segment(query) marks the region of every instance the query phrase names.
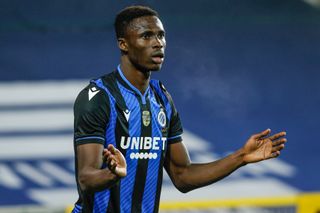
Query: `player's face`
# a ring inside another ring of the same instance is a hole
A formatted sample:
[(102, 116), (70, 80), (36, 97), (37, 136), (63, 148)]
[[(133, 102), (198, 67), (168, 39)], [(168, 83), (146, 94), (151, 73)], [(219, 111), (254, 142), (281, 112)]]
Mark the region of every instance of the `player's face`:
[(135, 67), (144, 72), (147, 71), (153, 71), (160, 70), (164, 59), (164, 52), (166, 45), (165, 36), (165, 32), (163, 26), (161, 22), (158, 17), (152, 16), (147, 16), (134, 19), (129, 25), (126, 32), (125, 38), (127, 45), (127, 55), (130, 61)]

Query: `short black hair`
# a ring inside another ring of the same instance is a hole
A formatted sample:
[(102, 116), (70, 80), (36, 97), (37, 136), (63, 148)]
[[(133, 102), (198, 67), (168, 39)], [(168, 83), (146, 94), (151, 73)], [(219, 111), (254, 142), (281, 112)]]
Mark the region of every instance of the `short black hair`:
[(130, 6), (125, 8), (118, 13), (115, 19), (114, 27), (115, 27), (116, 36), (117, 38), (124, 37), (125, 35), (126, 29), (129, 24), (133, 19), (145, 16), (155, 16), (159, 18), (159, 16), (157, 12), (149, 7), (137, 5), (138, 6)]

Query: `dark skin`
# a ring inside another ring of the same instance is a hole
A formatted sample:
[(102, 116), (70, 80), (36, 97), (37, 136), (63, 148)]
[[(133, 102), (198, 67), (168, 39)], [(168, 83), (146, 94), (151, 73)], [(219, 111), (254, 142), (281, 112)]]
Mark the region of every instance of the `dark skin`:
[[(270, 136), (271, 130), (267, 129), (259, 133), (252, 135), (246, 142), (243, 147), (226, 157), (213, 162), (201, 164), (192, 163), (187, 150), (182, 141), (174, 144), (168, 145), (164, 166), (172, 181), (176, 188), (182, 192), (187, 192), (194, 189), (211, 184), (227, 176), (238, 168), (247, 164), (278, 157), (281, 151), (284, 147), (286, 132), (280, 132)], [(118, 45), (121, 51), (121, 61), (120, 66), (126, 78), (143, 94), (146, 90), (149, 84), (151, 71), (155, 71), (160, 70), (163, 61), (166, 44), (164, 34), (164, 29), (160, 20), (154, 16), (147, 16), (134, 19), (129, 25), (123, 38), (118, 38)], [(96, 191), (107, 188), (126, 175), (126, 163), (124, 158), (120, 152), (110, 144), (107, 149), (103, 149), (103, 145), (97, 144), (85, 144), (77, 146), (78, 158), (78, 170), (80, 185), (83, 190)], [(100, 169), (104, 160), (108, 164), (108, 168), (104, 169)]]
[(164, 57), (164, 52), (166, 45), (165, 36), (165, 32), (162, 24), (160, 20), (156, 17), (148, 16), (134, 19), (129, 25), (127, 29), (126, 36), (123, 38), (118, 38), (118, 46), (122, 52), (121, 61), (120, 65), (123, 72), (127, 79), (143, 94), (147, 88), (149, 84), (151, 73), (151, 71), (155, 71), (160, 70)]
[[(126, 176), (126, 162), (123, 156), (119, 150), (115, 149), (113, 145), (109, 145), (105, 150), (103, 145), (94, 143), (89, 143), (77, 146), (78, 168), (78, 175), (80, 186), (83, 191), (91, 192), (100, 191), (106, 188), (109, 188), (121, 178)], [(107, 163), (108, 167), (105, 169), (101, 169), (103, 161)]]
[(287, 133), (281, 132), (270, 136), (271, 129), (267, 129), (267, 130), (251, 136), (247, 141), (244, 146), (229, 156), (213, 162), (202, 164), (196, 164), (191, 162), (186, 148), (182, 142), (173, 144), (168, 147), (168, 152), (166, 156), (165, 168), (176, 188), (180, 191), (185, 192), (214, 183), (227, 176), (237, 169), (249, 163), (253, 163), (277, 157), (280, 155), (280, 150), (284, 149), (284, 143), (286, 142), (286, 138), (282, 137)]

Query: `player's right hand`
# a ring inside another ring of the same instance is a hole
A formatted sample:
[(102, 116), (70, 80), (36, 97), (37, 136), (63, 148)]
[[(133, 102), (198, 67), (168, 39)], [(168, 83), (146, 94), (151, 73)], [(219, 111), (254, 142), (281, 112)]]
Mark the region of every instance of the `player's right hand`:
[(103, 154), (103, 159), (106, 163), (109, 169), (115, 174), (120, 177), (125, 177), (127, 174), (127, 168), (126, 161), (124, 157), (120, 151), (113, 146), (114, 145), (109, 144), (107, 148), (108, 149), (104, 149)]

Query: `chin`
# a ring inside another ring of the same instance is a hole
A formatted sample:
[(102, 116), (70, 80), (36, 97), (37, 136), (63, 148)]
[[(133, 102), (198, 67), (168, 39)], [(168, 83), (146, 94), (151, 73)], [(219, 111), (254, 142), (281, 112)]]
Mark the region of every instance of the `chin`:
[(152, 71), (160, 71), (160, 70), (162, 66), (162, 64), (154, 64), (156, 65), (152, 66), (153, 67), (148, 70)]
[(146, 64), (142, 65), (142, 64), (135, 63), (137, 64), (134, 64), (135, 67), (142, 72), (157, 71), (159, 71), (161, 69), (162, 65), (162, 62), (161, 64), (149, 63), (148, 65)]
[(160, 71), (161, 67), (161, 65), (155, 65), (151, 66), (145, 67), (143, 69), (142, 66), (140, 70), (143, 72), (150, 72), (148, 71), (155, 72)]

